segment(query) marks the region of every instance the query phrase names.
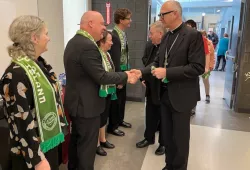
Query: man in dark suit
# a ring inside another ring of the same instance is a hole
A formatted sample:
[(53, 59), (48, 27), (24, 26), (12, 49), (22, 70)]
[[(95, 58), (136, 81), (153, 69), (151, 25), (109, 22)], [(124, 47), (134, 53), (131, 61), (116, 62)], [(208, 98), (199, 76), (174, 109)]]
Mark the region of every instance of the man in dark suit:
[[(146, 86), (146, 127), (144, 135), (144, 140), (141, 141), (136, 144), (137, 149), (138, 148), (143, 148), (155, 143), (155, 134), (157, 130), (158, 126), (160, 126), (160, 97), (157, 93), (153, 92), (157, 89), (157, 82), (161, 81), (159, 80), (150, 74), (143, 77), (142, 80), (143, 85)], [(150, 26), (149, 37), (151, 41), (147, 42), (143, 57), (142, 58), (143, 63), (145, 67), (152, 63), (153, 62), (160, 45), (162, 37), (163, 37), (166, 31), (166, 30), (161, 21), (157, 21)], [(162, 140), (161, 130), (159, 130), (159, 146), (155, 152), (156, 155), (161, 155), (165, 154), (165, 149), (164, 144)]]
[(64, 55), (64, 64), (67, 77), (65, 100), (65, 107), (69, 112), (72, 122), (72, 130), (69, 151), (69, 161), (68, 169), (89, 170), (93, 170), (100, 125), (100, 114), (105, 110), (105, 98), (99, 97), (99, 93), (100, 85), (117, 84), (126, 84), (127, 82), (135, 83), (136, 79), (131, 73), (125, 72), (106, 72), (102, 64), (102, 57), (95, 42), (101, 39), (106, 28), (104, 25), (104, 19), (100, 13), (92, 11), (88, 11), (81, 17), (80, 29), (74, 37), (67, 44)]
[[(114, 16), (114, 21), (116, 25), (115, 26), (112, 32), (113, 34), (112, 38), (113, 44), (109, 53), (110, 53), (113, 62), (115, 66), (115, 70), (116, 72), (125, 71), (129, 70), (129, 61), (128, 44), (126, 35), (124, 31), (128, 28), (130, 27), (131, 22), (131, 18), (132, 12), (125, 8), (120, 8), (115, 11)], [(124, 121), (125, 112), (126, 96), (126, 85), (118, 85), (117, 88), (117, 94), (118, 100), (115, 100), (111, 102), (110, 111), (109, 124), (107, 128), (108, 133), (110, 133), (117, 136), (123, 136), (126, 134), (125, 133), (117, 128), (120, 126), (127, 128), (132, 128), (131, 124)]]
[(204, 73), (205, 69), (205, 55), (203, 42), (201, 33), (196, 30), (189, 27), (182, 23), (182, 9), (180, 3), (177, 1), (167, 1), (162, 5), (159, 16), (165, 27), (169, 29), (168, 33), (163, 38), (156, 58), (153, 64), (145, 69), (139, 70), (130, 70), (139, 76), (152, 73), (157, 78), (162, 80), (155, 92), (161, 95), (161, 128), (166, 149), (166, 165), (162, 170), (187, 170), (189, 150), (190, 130), (190, 112), (197, 102), (197, 92), (198, 94), (197, 81), (198, 77)]

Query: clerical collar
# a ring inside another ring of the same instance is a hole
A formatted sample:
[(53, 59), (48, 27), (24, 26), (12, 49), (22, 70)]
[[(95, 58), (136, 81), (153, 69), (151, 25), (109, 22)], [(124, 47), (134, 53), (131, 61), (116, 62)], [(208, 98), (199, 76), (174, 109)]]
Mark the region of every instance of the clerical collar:
[(172, 30), (168, 30), (173, 34), (177, 32), (181, 29), (184, 24), (182, 22), (178, 27), (171, 31)]

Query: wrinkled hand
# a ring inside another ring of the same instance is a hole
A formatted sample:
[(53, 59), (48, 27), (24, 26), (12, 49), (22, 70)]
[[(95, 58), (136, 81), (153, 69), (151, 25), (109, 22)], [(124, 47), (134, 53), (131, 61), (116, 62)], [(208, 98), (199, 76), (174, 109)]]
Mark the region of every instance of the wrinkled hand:
[(126, 75), (127, 73), (128, 79), (128, 83), (133, 84), (135, 84), (138, 80), (138, 78), (136, 74), (134, 73), (129, 72), (131, 71), (125, 71)]
[(214, 68), (210, 67), (209, 70), (212, 71), (213, 71)]
[(146, 86), (145, 81), (143, 79), (142, 84), (145, 88)]
[(47, 160), (48, 159), (43, 159), (42, 161), (35, 166), (35, 170), (51, 170), (50, 166)]
[(166, 77), (166, 68), (164, 68), (158, 67), (160, 68), (155, 68), (155, 69), (151, 71), (152, 75), (156, 77), (158, 79), (162, 79)]
[(136, 75), (138, 79), (142, 77), (142, 75), (141, 71), (136, 69), (132, 69), (131, 71), (130, 69), (130, 73), (132, 73)]
[(122, 89), (123, 87), (123, 85), (118, 85), (117, 87), (118, 89)]

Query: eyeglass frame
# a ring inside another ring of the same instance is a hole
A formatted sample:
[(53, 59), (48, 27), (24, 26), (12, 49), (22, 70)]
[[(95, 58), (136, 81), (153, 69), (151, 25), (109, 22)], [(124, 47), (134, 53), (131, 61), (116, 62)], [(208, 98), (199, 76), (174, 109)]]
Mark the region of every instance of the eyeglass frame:
[(170, 11), (163, 13), (158, 14), (158, 17), (163, 18), (164, 18), (164, 16), (173, 12), (175, 11), (173, 10), (171, 11)]

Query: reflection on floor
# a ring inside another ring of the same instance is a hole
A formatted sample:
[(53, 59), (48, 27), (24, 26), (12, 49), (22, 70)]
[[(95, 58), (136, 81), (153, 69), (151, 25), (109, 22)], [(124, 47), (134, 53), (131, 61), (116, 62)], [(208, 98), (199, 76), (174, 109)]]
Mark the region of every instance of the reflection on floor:
[[(205, 104), (205, 97), (203, 83), (201, 80), (200, 84), (201, 88), (202, 100), (198, 103), (196, 115), (192, 118), (191, 125), (190, 155), (188, 169), (191, 170), (250, 170), (250, 122), (248, 114), (243, 114), (235, 113), (228, 108), (223, 99), (224, 83), (224, 73), (220, 72), (212, 72), (210, 84), (211, 84), (211, 104)], [(108, 152), (108, 156), (104, 157), (96, 156), (95, 169), (100, 170), (161, 170), (165, 165), (164, 156), (157, 156), (154, 154), (155, 150), (158, 146), (158, 143), (147, 148), (139, 149), (135, 148), (135, 143), (142, 139), (143, 139), (144, 129), (144, 103), (128, 102), (126, 109), (126, 121), (133, 123), (133, 129), (123, 129), (126, 133), (126, 137), (117, 137), (110, 135), (106, 136), (108, 140), (116, 145), (116, 148), (112, 150), (105, 150)]]

